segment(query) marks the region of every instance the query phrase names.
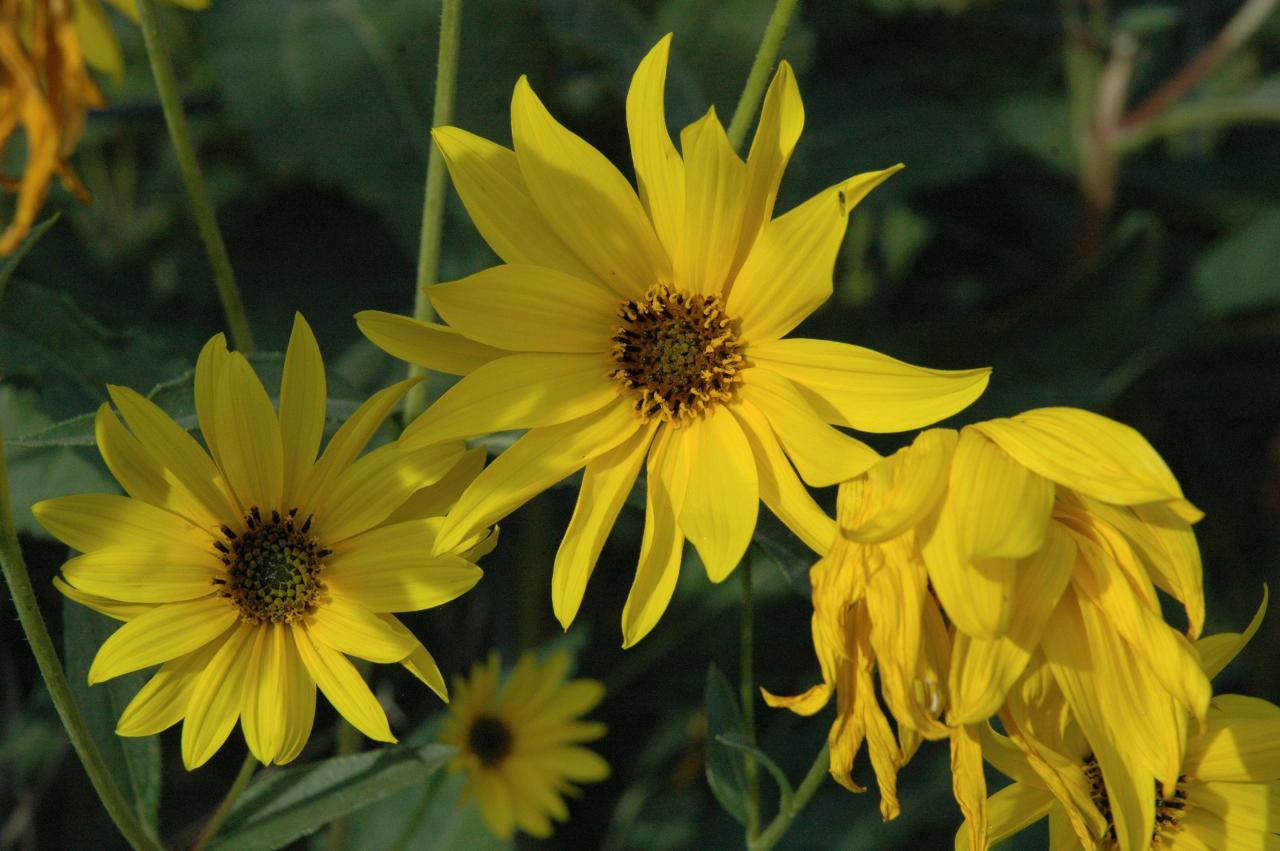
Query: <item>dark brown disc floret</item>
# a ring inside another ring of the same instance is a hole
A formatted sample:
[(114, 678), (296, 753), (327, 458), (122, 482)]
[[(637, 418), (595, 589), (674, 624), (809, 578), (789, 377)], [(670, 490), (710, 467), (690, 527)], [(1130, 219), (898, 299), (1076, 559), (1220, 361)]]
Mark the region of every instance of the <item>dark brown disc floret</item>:
[(227, 570), (227, 577), (216, 580), (221, 586), (220, 593), (239, 607), (242, 622), (269, 623), (293, 623), (314, 608), (324, 585), (318, 580), (324, 558), (332, 552), (321, 547), (316, 537), (311, 534), (312, 518), (298, 522), (296, 508), (283, 515), (274, 510), (267, 519), (256, 505), (245, 516), (245, 530), (238, 534), (225, 525), (221, 530), (225, 538), (214, 543)]

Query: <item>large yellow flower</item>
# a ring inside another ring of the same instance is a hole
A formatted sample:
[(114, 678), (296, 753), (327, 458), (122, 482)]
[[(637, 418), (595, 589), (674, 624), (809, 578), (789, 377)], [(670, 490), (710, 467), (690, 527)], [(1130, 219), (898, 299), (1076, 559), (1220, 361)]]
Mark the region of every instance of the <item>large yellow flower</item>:
[(430, 290), (431, 300), (449, 328), (378, 312), (356, 317), (367, 337), (397, 357), (465, 377), (405, 431), (408, 446), (511, 429), (531, 429), (479, 476), (447, 520), (438, 542), (446, 547), (510, 512), (541, 490), (586, 467), (576, 509), (553, 566), (552, 598), (555, 614), (566, 628), (575, 617), (598, 554), (642, 466), (647, 466), (647, 511), (639, 567), (623, 616), (624, 643), (631, 646), (655, 626), (673, 593), (685, 538), (694, 544), (713, 582), (728, 577), (746, 550), (761, 500), (812, 548), (827, 551), (834, 527), (800, 482), (828, 486), (866, 470), (879, 456), (830, 424), (877, 433), (918, 428), (962, 409), (984, 391), (989, 369), (946, 372), (915, 367), (855, 345), (784, 337), (831, 295), (833, 266), (851, 209), (897, 167), (841, 181), (776, 219), (772, 218), (779, 180), (802, 129), (803, 111), (791, 68), (782, 63), (768, 92), (747, 161), (734, 153), (713, 110), (683, 130), (679, 154), (666, 129), (663, 98), (670, 36), (658, 43), (636, 70), (627, 99), (628, 126), (639, 192), (600, 153), (554, 120), (523, 78), (516, 84), (511, 108), (514, 152), (454, 127), (434, 131), (456, 187), (478, 229), (505, 264)]
[(575, 784), (601, 781), (609, 775), (609, 766), (597, 753), (580, 746), (603, 736), (606, 728), (600, 723), (579, 720), (599, 703), (605, 693), (602, 684), (591, 679), (566, 680), (570, 658), (564, 653), (554, 653), (543, 662), (526, 652), (504, 683), (499, 658), (494, 652), (486, 662), (474, 665), (469, 679), (454, 678), (454, 698), (441, 740), (460, 749), (448, 768), (468, 774), (462, 800), (476, 799), (486, 823), (495, 834), (506, 839), (517, 828), (538, 838), (552, 835), (552, 819), (563, 822), (569, 818), (563, 796), (578, 794)]
[(348, 721), (374, 740), (394, 741), (385, 714), (347, 655), (378, 662), (399, 662), (445, 699), (446, 685), (431, 655), (392, 613), (439, 606), (470, 589), (482, 574), (472, 561), (494, 544), (485, 531), (431, 557), (441, 517), (484, 462), (482, 449), (467, 453), (458, 441), (406, 452), (391, 444), (356, 458), (413, 382), (401, 382), (374, 395), (351, 415), (317, 458), (325, 423), (326, 385), (320, 351), (301, 316), (296, 318), (283, 370), (278, 412), (246, 359), (217, 335), (201, 351), (195, 374), (196, 411), (208, 452), (154, 404), (127, 387), (108, 388), (128, 430), (105, 403), (97, 412), (96, 431), (101, 456), (129, 496), (86, 494), (43, 501), (32, 510), (47, 531), (83, 554), (66, 562), (58, 587), (71, 598), (125, 622), (100, 648), (89, 671), (90, 684), (159, 664), (159, 670), (122, 713), (116, 732), (127, 737), (154, 734), (182, 720), (182, 752), (188, 770), (201, 765), (222, 745), (239, 718), (251, 752), (263, 763), (285, 763), (298, 756), (311, 731), (317, 686)]

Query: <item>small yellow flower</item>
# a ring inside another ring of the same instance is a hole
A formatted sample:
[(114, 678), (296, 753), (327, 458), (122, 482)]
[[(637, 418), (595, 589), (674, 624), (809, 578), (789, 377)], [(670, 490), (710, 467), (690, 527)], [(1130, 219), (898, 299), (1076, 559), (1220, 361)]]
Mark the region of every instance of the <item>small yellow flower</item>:
[(437, 607), (469, 590), (482, 575), (472, 561), (493, 547), (493, 536), (483, 531), (448, 551), (431, 556), (441, 517), (483, 464), (483, 450), (468, 452), (457, 442), (406, 452), (391, 444), (356, 458), (414, 381), (401, 382), (372, 396), (339, 428), (317, 459), (325, 423), (326, 381), (319, 349), (307, 324), (297, 316), (285, 360), (278, 412), (244, 355), (227, 351), (223, 335), (215, 336), (201, 351), (195, 374), (195, 405), (207, 451), (153, 403), (126, 387), (108, 388), (128, 430), (105, 403), (97, 412), (96, 435), (102, 458), (129, 496), (83, 494), (39, 502), (32, 511), (46, 530), (82, 554), (68, 561), (55, 583), (68, 597), (125, 622), (100, 648), (87, 675), (91, 684), (155, 665), (161, 667), (121, 714), (116, 733), (125, 736), (151, 735), (183, 720), (182, 753), (188, 770), (211, 758), (240, 719), (249, 748), (262, 763), (288, 763), (300, 753), (311, 732), (317, 686), (346, 719), (372, 739), (394, 741), (384, 712), (347, 655), (378, 662), (398, 662), (447, 700), (445, 682), (430, 654), (392, 613)]
[(577, 505), (555, 561), (552, 580), (553, 611), (566, 628), (574, 620), (601, 549), (642, 467), (647, 467), (646, 521), (638, 569), (623, 615), (624, 647), (635, 644), (653, 628), (671, 600), (686, 538), (695, 546), (713, 582), (731, 574), (751, 539), (761, 501), (817, 552), (828, 551), (835, 527), (801, 484), (830, 485), (863, 472), (879, 456), (832, 425), (885, 433), (917, 428), (961, 410), (983, 392), (990, 370), (940, 371), (915, 367), (862, 347), (820, 340), (783, 338), (831, 296), (833, 267), (852, 207), (898, 168), (862, 174), (837, 184), (773, 219), (779, 181), (802, 129), (803, 108), (790, 66), (782, 62), (765, 99), (747, 161), (735, 154), (713, 110), (682, 131), (678, 153), (665, 126), (664, 91), (670, 36), (650, 51), (635, 73), (627, 99), (627, 119), (639, 192), (596, 150), (554, 120), (523, 77), (515, 87), (511, 108), (514, 151), (449, 126), (433, 132), (457, 190), (482, 235), (506, 264), (430, 290), (431, 301), (449, 327), (372, 311), (356, 316), (364, 334), (391, 354), (463, 378), (405, 432), (407, 446), (519, 428), (530, 430), (478, 477), (446, 521), (439, 543), (445, 547), (504, 516), (550, 485), (586, 467)]
[(510, 837), (516, 828), (538, 838), (551, 836), (552, 820), (563, 822), (569, 819), (563, 796), (578, 794), (575, 784), (601, 781), (609, 775), (609, 766), (598, 754), (579, 745), (604, 736), (604, 724), (578, 720), (596, 706), (605, 694), (601, 683), (587, 679), (565, 680), (570, 660), (565, 653), (555, 653), (543, 662), (526, 652), (504, 683), (498, 655), (494, 652), (486, 662), (474, 665), (469, 679), (454, 678), (454, 699), (440, 740), (460, 749), (448, 768), (468, 774), (462, 801), (475, 798), (488, 827), (499, 837)]

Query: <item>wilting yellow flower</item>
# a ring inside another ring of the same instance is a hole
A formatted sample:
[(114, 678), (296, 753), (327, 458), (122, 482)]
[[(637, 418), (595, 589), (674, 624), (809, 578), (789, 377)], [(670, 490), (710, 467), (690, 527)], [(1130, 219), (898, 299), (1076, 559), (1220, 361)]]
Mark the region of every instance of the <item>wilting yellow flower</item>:
[[(105, 105), (101, 92), (88, 73), (87, 64), (118, 79), (123, 69), (123, 57), (106, 13), (97, 0), (0, 0), (0, 155), (21, 125), (25, 137), (26, 155), (21, 179), (0, 175), (0, 184), (18, 193), (12, 222), (0, 235), (0, 257), (11, 253), (30, 230), (48, 193), (53, 177), (57, 175), (66, 189), (84, 202), (90, 196), (67, 161), (82, 135), (87, 110)], [(107, 0), (135, 19), (135, 0)], [(209, 0), (168, 0), (194, 10), (207, 6)]]
[(462, 801), (475, 798), (488, 827), (498, 836), (508, 838), (516, 828), (536, 837), (549, 837), (553, 831), (552, 820), (563, 822), (569, 819), (563, 796), (578, 794), (575, 784), (601, 781), (609, 775), (609, 766), (599, 755), (580, 745), (605, 735), (604, 724), (579, 720), (599, 703), (605, 692), (600, 682), (587, 679), (566, 680), (570, 658), (559, 652), (542, 661), (527, 652), (504, 682), (499, 658), (494, 652), (485, 663), (475, 663), (469, 679), (454, 678), (454, 697), (441, 740), (460, 749), (448, 768), (468, 774)]
[[(1149, 785), (1140, 801), (1117, 800), (1110, 779), (1078, 727), (1052, 708), (1052, 696), (1042, 691), (1038, 708), (1040, 733), (1031, 747), (1015, 725), (1010, 739), (988, 728), (983, 733), (983, 750), (987, 760), (1016, 781), (997, 792), (988, 802), (990, 824), (986, 840), (996, 842), (1049, 816), (1050, 848), (1056, 851), (1079, 848), (1138, 850), (1270, 849), (1278, 844), (1280, 807), (1280, 707), (1256, 698), (1233, 694), (1214, 696), (1202, 726), (1192, 729), (1173, 786)], [(1246, 633), (1210, 636), (1198, 643), (1208, 677), (1217, 673), (1259, 627), (1266, 600)], [(1126, 820), (1144, 823), (1144, 831), (1134, 837), (1124, 826)], [(957, 849), (970, 847), (967, 833), (957, 835)], [(1134, 817), (1133, 809), (1149, 810), (1150, 818)]]
[(830, 548), (834, 527), (796, 476), (821, 487), (865, 471), (879, 456), (829, 424), (877, 433), (923, 427), (970, 404), (986, 387), (989, 369), (948, 372), (918, 368), (856, 345), (783, 337), (830, 297), (833, 266), (853, 206), (898, 168), (863, 174), (838, 183), (776, 219), (772, 218), (779, 180), (802, 129), (803, 111), (791, 68), (782, 62), (767, 95), (747, 161), (735, 154), (713, 110), (683, 130), (678, 154), (667, 131), (663, 104), (669, 37), (658, 43), (636, 70), (627, 99), (628, 127), (640, 195), (600, 153), (554, 120), (522, 77), (511, 101), (514, 152), (454, 127), (434, 132), (456, 188), (478, 229), (505, 264), (430, 290), (431, 301), (449, 328), (378, 312), (357, 315), (364, 334), (394, 356), (464, 377), (405, 432), (406, 446), (512, 429), (531, 429), (479, 476), (447, 519), (439, 541), (445, 547), (510, 512), (543, 489), (585, 467), (577, 506), (553, 566), (552, 598), (555, 614), (566, 628), (574, 618), (602, 546), (642, 466), (648, 465), (646, 522), (637, 574), (623, 614), (624, 643), (631, 646), (656, 625), (674, 590), (685, 538), (694, 544), (713, 582), (729, 576), (751, 540), (760, 500), (818, 553)]
[(58, 586), (70, 598), (125, 622), (99, 649), (88, 674), (90, 684), (155, 665), (162, 666), (122, 713), (116, 732), (127, 737), (154, 734), (182, 720), (182, 752), (188, 770), (203, 764), (223, 743), (240, 718), (249, 749), (263, 763), (291, 761), (303, 749), (313, 722), (316, 685), (348, 721), (374, 740), (394, 741), (385, 714), (347, 654), (376, 662), (399, 662), (445, 699), (446, 685), (431, 655), (392, 613), (439, 606), (470, 589), (482, 574), (472, 561), (494, 544), (485, 531), (431, 557), (441, 517), (483, 464), (482, 449), (467, 454), (459, 441), (406, 452), (391, 444), (356, 458), (413, 382), (404, 381), (372, 396), (339, 428), (317, 459), (325, 424), (326, 382), (319, 347), (300, 315), (295, 321), (283, 370), (278, 412), (243, 354), (228, 352), (220, 334), (201, 351), (195, 374), (195, 407), (208, 451), (157, 406), (127, 387), (108, 388), (127, 428), (105, 403), (97, 413), (96, 436), (103, 459), (129, 496), (87, 494), (46, 500), (32, 510), (47, 531), (83, 554), (65, 563)]

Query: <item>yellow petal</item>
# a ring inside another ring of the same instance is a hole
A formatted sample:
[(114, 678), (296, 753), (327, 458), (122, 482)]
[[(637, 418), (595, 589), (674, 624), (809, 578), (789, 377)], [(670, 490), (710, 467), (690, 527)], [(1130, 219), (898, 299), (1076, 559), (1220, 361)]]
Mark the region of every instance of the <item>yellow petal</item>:
[(401, 661), (402, 665), (447, 703), (449, 699), (445, 681), (434, 659), (424, 646), (419, 644), (410, 655)]
[(668, 33), (653, 47), (637, 67), (628, 90), (626, 105), (627, 127), (640, 198), (668, 255), (675, 256), (683, 230), (685, 201), (685, 174), (684, 163), (671, 140), (666, 121), (664, 92), (671, 37)]
[(988, 840), (988, 821), (986, 789), (978, 724), (958, 726), (952, 733), (950, 741), (953, 794), (964, 815), (970, 848), (986, 849)]
[(268, 765), (276, 760), (282, 747), (287, 719), (285, 672), (285, 654), (293, 652), (287, 632), (289, 627), (283, 624), (265, 624), (258, 627), (250, 644), (240, 711), (244, 736), (250, 751), (260, 763)]
[[(998, 791), (987, 800), (988, 831), (983, 844), (998, 842), (1034, 824), (1047, 816), (1055, 799), (1046, 790), (1020, 783), (1014, 783)], [(972, 847), (971, 830), (967, 825), (957, 832), (955, 845), (956, 851), (967, 851)]]
[(763, 413), (751, 405), (742, 404), (729, 407), (742, 427), (757, 463), (757, 473), (760, 499), (792, 532), (817, 553), (824, 554), (829, 550), (835, 537), (835, 523), (816, 502), (800, 480), (778, 442), (770, 425)]
[(639, 297), (656, 281), (671, 280), (670, 264), (634, 191), (620, 172), (599, 152), (556, 121), (533, 92), (525, 76), (516, 83), (511, 106), (512, 132), (517, 160), (528, 191), (552, 228), (604, 285), (625, 298)]
[(374, 662), (388, 663), (400, 661), (408, 657), (419, 642), (407, 629), (397, 629), (387, 620), (342, 595), (335, 593), (326, 603), (317, 606), (306, 620), (308, 633), (313, 640), (341, 653)]
[(226, 639), (199, 675), (191, 692), (181, 738), (183, 764), (189, 772), (206, 763), (226, 740), (239, 717), (251, 649), (258, 629), (256, 625), (240, 624)]
[(95, 657), (88, 674), (88, 682), (92, 685), (120, 675), (161, 663), (196, 650), (221, 636), (239, 617), (237, 609), (226, 599), (212, 594), (204, 598), (162, 605), (127, 622), (105, 641)]
[(1054, 488), (1051, 482), (1024, 467), (975, 431), (965, 428), (960, 434), (951, 465), (949, 498), (961, 524), (961, 547), (965, 555), (976, 558), (1021, 558), (1031, 555), (1043, 545), (1054, 502)]
[(828, 486), (861, 474), (881, 459), (879, 454), (861, 442), (838, 431), (825, 423), (786, 378), (767, 369), (756, 368), (743, 371), (739, 394), (745, 403), (751, 404), (764, 413), (778, 438), (805, 481), (815, 487)]
[(262, 384), (245, 358), (235, 351), (224, 364), (225, 370), (217, 379), (213, 416), (221, 454), (220, 463), (230, 486), (245, 509), (255, 506), (265, 509), (281, 504), (283, 477), (283, 453), (280, 429), (275, 410)]
[[(219, 332), (207, 341), (198, 355), (194, 377), (194, 400), (201, 434), (217, 468), (221, 466), (221, 452), (214, 414), (217, 408), (217, 397), (218, 387), (226, 370), (226, 363), (230, 358), (225, 335)], [(234, 512), (238, 517), (246, 509), (236, 502), (234, 494), (229, 494), (228, 498), (234, 507)], [(225, 488), (227, 483), (223, 479), (220, 484)], [(219, 468), (217, 475), (222, 476)]]
[(108, 17), (98, 0), (73, 0), (73, 15), (85, 61), (94, 68), (110, 77), (117, 85), (121, 84), (123, 72), (123, 55)]
[(213, 640), (200, 649), (164, 663), (131, 700), (120, 716), (115, 731), (117, 735), (129, 737), (153, 735), (171, 727), (186, 715), (191, 695), (198, 677), (224, 642)]
[(951, 460), (958, 438), (956, 431), (941, 429), (930, 429), (918, 435), (911, 445), (899, 450), (870, 471), (863, 479), (850, 481), (841, 487), (848, 491), (858, 490), (857, 499), (850, 494), (850, 510), (841, 520), (841, 533), (851, 540), (867, 543), (883, 542), (902, 534), (922, 521), (936, 506), (946, 491)]
[(313, 639), (305, 627), (293, 626), (292, 633), (300, 658), (320, 689), (329, 701), (347, 721), (371, 739), (386, 742), (396, 742), (395, 737), (391, 734), (385, 713), (356, 668), (340, 653)]
[(451, 551), (477, 530), (491, 525), (543, 490), (585, 466), (588, 462), (628, 439), (641, 426), (628, 405), (618, 403), (574, 420), (553, 426), (533, 429), (521, 437), (480, 474), (451, 510), (436, 542), (434, 553)]
[(292, 629), (284, 635), (283, 705), (286, 719), (279, 753), (276, 758), (277, 765), (289, 763), (299, 755), (308, 741), (314, 723), (316, 685), (293, 644)]
[(1150, 502), (1166, 502), (1185, 519), (1194, 522), (1198, 513), (1184, 498), (1180, 487), (1165, 463), (1140, 433), (1130, 427), (1088, 411), (1070, 408), (1043, 408), (1025, 412), (1012, 419), (999, 419), (973, 425), (1022, 464), (1051, 480), (1103, 501), (1121, 505), (1132, 505)]
[(623, 649), (630, 648), (646, 636), (657, 624), (669, 604), (675, 589), (683, 554), (684, 538), (676, 522), (675, 510), (660, 470), (672, 429), (662, 429), (648, 460), (645, 520), (637, 571), (622, 612)]
[(934, 590), (949, 617), (959, 630), (973, 637), (995, 639), (1005, 634), (1011, 617), (1016, 563), (1008, 559), (973, 559), (965, 553), (965, 527), (956, 505), (948, 498), (923, 525), (921, 533), (923, 537), (922, 552)]
[(549, 268), (526, 265), (503, 265), (492, 267), (457, 281), (431, 287), (429, 293), (432, 304), (449, 325), (472, 340), (511, 351), (603, 353), (610, 350), (611, 338), (618, 327), (618, 310), (621, 303), (618, 296), (592, 280), (584, 280)]
[(316, 508), (316, 534), (330, 546), (366, 530), (383, 521), (416, 490), (437, 481), (447, 473), (462, 456), (464, 449), (462, 443), (450, 442), (407, 451), (395, 444), (387, 444), (353, 463), (333, 481), (331, 491)]
[(1187, 776), (1209, 781), (1254, 782), (1280, 779), (1280, 708), (1270, 702), (1252, 697), (1228, 694), (1215, 696), (1201, 732), (1189, 739), (1182, 770)]
[(699, 120), (685, 128), (681, 134), (681, 146), (685, 162), (685, 207), (683, 228), (674, 259), (674, 284), (682, 291), (712, 294), (725, 289), (742, 221), (742, 207), (746, 173), (745, 166), (734, 152), (713, 108)]
[(282, 441), (284, 505), (292, 507), (295, 503), (294, 495), (305, 480), (315, 459), (322, 439), (325, 423), (327, 394), (324, 365), (317, 342), (309, 326), (300, 313), (295, 316), (282, 374), (279, 403), (279, 424)]
[(831, 296), (834, 264), (845, 234), (849, 215), (857, 201), (898, 170), (898, 166), (890, 169), (857, 176), (828, 188), (765, 226), (750, 248), (732, 284), (726, 307), (729, 314), (741, 318), (743, 336), (757, 344), (776, 340), (792, 330)]
[(431, 133), (443, 156), (454, 186), (477, 229), (497, 255), (507, 263), (538, 265), (579, 277), (591, 277), (592, 273), (557, 234), (546, 220), (531, 196), (513, 151), (463, 130), (452, 127), (437, 127)]
[(111, 494), (79, 494), (42, 501), (31, 506), (33, 515), (47, 531), (73, 549), (83, 552), (109, 547), (134, 545), (140, 540), (185, 551), (212, 544), (208, 534), (178, 515), (138, 500)]
[(464, 451), (463, 456), (445, 476), (435, 483), (417, 491), (390, 516), (384, 521), (389, 524), (407, 520), (443, 517), (456, 502), (460, 495), (482, 470), (488, 454), (482, 445)]
[(623, 505), (631, 491), (659, 424), (654, 420), (613, 449), (595, 458), (586, 465), (573, 515), (556, 555), (552, 575), (552, 596), (553, 612), (566, 631), (578, 612), (587, 583), (605, 542)]
[(1264, 583), (1262, 600), (1258, 609), (1243, 633), (1223, 633), (1207, 636), (1196, 642), (1196, 648), (1201, 660), (1201, 666), (1208, 678), (1212, 679), (1231, 662), (1252, 638), (1260, 627), (1266, 611), (1269, 597), (1269, 587)]
[(407, 449), (499, 431), (557, 425), (597, 411), (619, 397), (620, 385), (607, 376), (613, 361), (605, 354), (530, 353), (510, 355), (481, 366), (463, 378), (434, 403), (404, 431), (402, 442)]
[(379, 527), (350, 539), (336, 547), (326, 566), (325, 580), (335, 597), (341, 597), (375, 612), (416, 611), (444, 604), (469, 590), (482, 576), (481, 570), (470, 562), (455, 555), (429, 555), (439, 522), (415, 520)]
[(735, 568), (743, 556), (754, 532), (760, 499), (755, 461), (751, 447), (736, 419), (723, 407), (710, 410), (705, 416), (696, 419), (673, 434), (673, 445), (685, 454), (689, 468), (688, 484), (679, 511), (680, 529), (698, 551), (712, 582), (722, 582)]
[(768, 368), (793, 381), (826, 422), (870, 432), (894, 432), (923, 427), (964, 409), (984, 391), (991, 371), (987, 368), (953, 371), (936, 370), (913, 366), (863, 347), (823, 340), (785, 339), (749, 346), (750, 357), (760, 366)]
[(220, 574), (222, 566), (212, 550), (202, 551), (194, 547), (186, 548), (135, 545), (102, 549), (73, 558), (64, 564), (62, 570), (65, 578), (79, 589), (90, 594), (136, 603), (166, 603), (206, 596), (215, 590), (214, 578)]
[(127, 603), (82, 592), (55, 576), (51, 582), (57, 590), (69, 599), (116, 620), (127, 622), (156, 608), (155, 604)]
[(369, 340), (392, 356), (434, 371), (462, 375), (493, 359), (504, 356), (509, 352), (478, 343), (465, 337), (455, 330), (442, 325), (423, 322), (410, 317), (378, 311), (367, 310), (354, 314), (357, 324), (361, 331)]

